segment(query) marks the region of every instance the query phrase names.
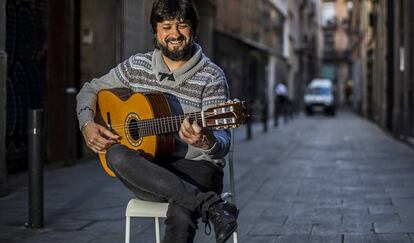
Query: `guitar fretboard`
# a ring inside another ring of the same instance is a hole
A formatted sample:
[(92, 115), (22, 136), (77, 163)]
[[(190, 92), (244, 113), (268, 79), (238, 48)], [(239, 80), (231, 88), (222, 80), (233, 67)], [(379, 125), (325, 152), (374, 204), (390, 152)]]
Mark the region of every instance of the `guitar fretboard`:
[(179, 130), (183, 121), (188, 116), (191, 122), (196, 120), (200, 127), (202, 124), (202, 118), (200, 112), (196, 112), (194, 113), (189, 113), (182, 115), (150, 119), (143, 120), (139, 120), (133, 124), (132, 123), (125, 129), (128, 129), (130, 133), (136, 136), (141, 137), (164, 134), (169, 133), (175, 132)]

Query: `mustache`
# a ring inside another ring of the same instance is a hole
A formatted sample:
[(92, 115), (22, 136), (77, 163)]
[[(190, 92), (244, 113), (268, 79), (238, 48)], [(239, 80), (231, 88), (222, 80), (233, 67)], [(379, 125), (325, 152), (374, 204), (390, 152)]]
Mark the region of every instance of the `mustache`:
[(170, 37), (165, 39), (165, 42), (168, 43), (172, 41), (182, 41), (187, 39), (183, 36), (181, 35), (176, 38)]

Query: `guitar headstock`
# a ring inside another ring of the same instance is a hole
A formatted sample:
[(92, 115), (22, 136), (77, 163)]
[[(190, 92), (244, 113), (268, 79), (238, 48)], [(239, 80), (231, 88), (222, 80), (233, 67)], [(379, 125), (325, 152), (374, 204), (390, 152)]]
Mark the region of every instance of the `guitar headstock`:
[(243, 124), (247, 123), (247, 119), (249, 116), (247, 112), (246, 102), (235, 99), (235, 100), (228, 101), (222, 104), (209, 108), (204, 111), (204, 116), (205, 126), (215, 129), (221, 129), (234, 128), (238, 127)]

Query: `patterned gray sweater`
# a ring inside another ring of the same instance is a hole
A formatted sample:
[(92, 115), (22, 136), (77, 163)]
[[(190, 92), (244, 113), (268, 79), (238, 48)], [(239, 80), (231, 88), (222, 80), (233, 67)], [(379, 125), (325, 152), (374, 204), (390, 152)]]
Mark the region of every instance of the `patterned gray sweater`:
[[(77, 96), (77, 113), (80, 127), (87, 122), (93, 120), (95, 116), (96, 106), (96, 95), (101, 89), (120, 88), (128, 88), (136, 92), (147, 92), (156, 91), (163, 92), (166, 96), (172, 111), (173, 115), (179, 115), (184, 113), (197, 112), (209, 107), (223, 102), (228, 100), (228, 85), (223, 71), (208, 58), (204, 55), (200, 46), (196, 44), (196, 50), (194, 56), (181, 67), (173, 72), (169, 71), (162, 58), (160, 51), (156, 49), (151, 52), (143, 54), (137, 54), (131, 57), (114, 68), (107, 74), (84, 84)], [(178, 133), (175, 136), (175, 150), (171, 156), (175, 158), (183, 158), (195, 160), (206, 160), (221, 166), (225, 165), (224, 157), (228, 152), (230, 145), (230, 134), (228, 130), (213, 131), (217, 141), (210, 150), (204, 150), (187, 144), (179, 138)]]

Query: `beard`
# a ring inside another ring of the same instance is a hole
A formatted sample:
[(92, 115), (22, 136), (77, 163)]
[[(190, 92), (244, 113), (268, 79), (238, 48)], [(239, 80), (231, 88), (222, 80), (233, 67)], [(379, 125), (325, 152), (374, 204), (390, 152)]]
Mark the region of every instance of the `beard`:
[[(174, 61), (185, 61), (189, 60), (192, 56), (193, 49), (194, 45), (193, 39), (191, 36), (189, 41), (183, 36), (181, 36), (177, 38), (169, 38), (165, 39), (166, 46), (161, 43), (155, 38), (156, 46), (157, 47), (161, 50), (162, 54), (168, 58)], [(168, 47), (168, 43), (172, 41), (181, 41), (184, 43), (182, 47), (174, 47), (171, 51)]]

